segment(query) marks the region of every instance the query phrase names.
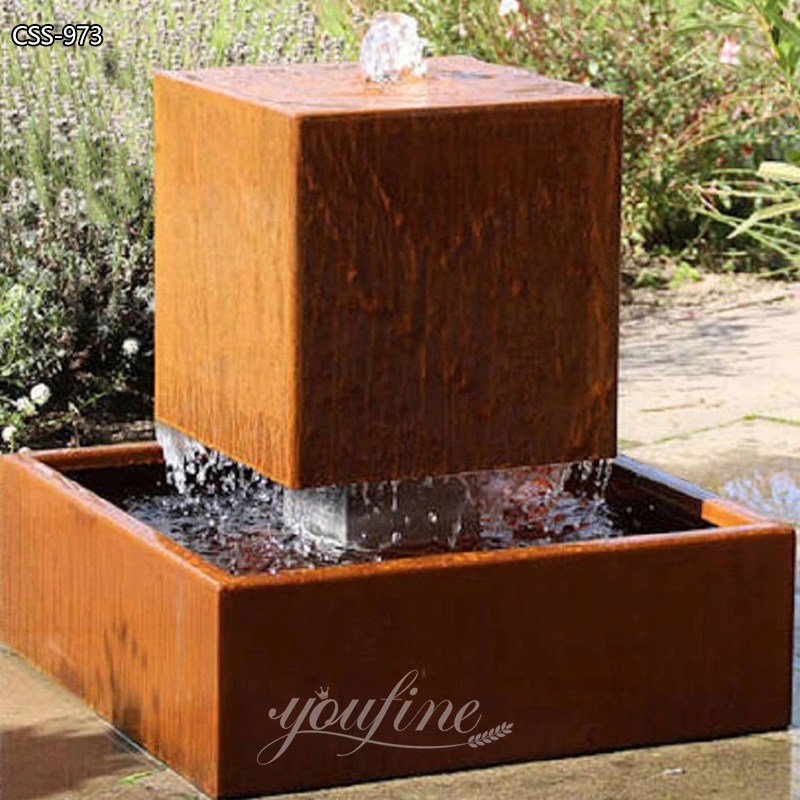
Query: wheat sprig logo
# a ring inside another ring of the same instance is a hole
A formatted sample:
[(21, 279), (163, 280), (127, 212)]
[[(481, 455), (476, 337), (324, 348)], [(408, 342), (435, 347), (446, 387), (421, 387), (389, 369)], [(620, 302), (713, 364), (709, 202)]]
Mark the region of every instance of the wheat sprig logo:
[(481, 733), (470, 736), (467, 743), (471, 748), (481, 747), (496, 741), (512, 733), (513, 723), (504, 722), (497, 726)]

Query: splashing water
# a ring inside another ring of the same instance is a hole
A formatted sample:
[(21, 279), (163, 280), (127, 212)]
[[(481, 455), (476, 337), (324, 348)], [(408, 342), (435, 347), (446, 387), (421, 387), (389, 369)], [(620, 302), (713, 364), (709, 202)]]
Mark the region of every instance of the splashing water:
[(419, 77), (425, 74), (426, 66), (423, 59), (424, 41), (418, 35), (418, 23), (414, 18), (402, 13), (378, 12), (374, 17), (372, 23), (361, 44), (359, 63), (365, 79), (370, 82), (383, 83), (390, 83), (398, 81), (405, 77)]
[(606, 495), (611, 468), (609, 462), (581, 462), (574, 464), (489, 471), (414, 480), (396, 480), (292, 491), (171, 429), (159, 425), (158, 438), (165, 452), (167, 484), (113, 498), (127, 511), (232, 574), (283, 570), (379, 560), (413, 554), (490, 549), (614, 537), (632, 532), (631, 523), (607, 502)]
[(174, 429), (161, 423), (155, 422), (156, 439), (162, 449), (166, 472), (167, 483), (181, 496), (207, 497), (219, 494), (238, 494), (241, 490), (253, 487), (274, 495), (280, 494), (280, 487), (257, 472), (233, 460)]

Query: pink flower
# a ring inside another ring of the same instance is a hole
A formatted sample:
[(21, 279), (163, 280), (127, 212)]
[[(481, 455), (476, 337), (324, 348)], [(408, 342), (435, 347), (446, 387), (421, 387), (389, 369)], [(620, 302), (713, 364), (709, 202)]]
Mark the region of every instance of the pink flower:
[(726, 36), (720, 49), (718, 59), (720, 63), (730, 65), (739, 65), (739, 54), (741, 46), (735, 39)]

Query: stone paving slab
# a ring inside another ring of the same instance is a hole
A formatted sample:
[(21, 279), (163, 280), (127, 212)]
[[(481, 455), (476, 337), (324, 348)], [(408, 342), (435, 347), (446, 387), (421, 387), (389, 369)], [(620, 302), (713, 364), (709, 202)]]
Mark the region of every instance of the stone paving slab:
[(788, 425), (766, 419), (739, 420), (732, 424), (672, 437), (660, 442), (624, 448), (627, 455), (726, 496), (769, 516), (800, 525), (800, 425)]
[(120, 735), (72, 694), (37, 671), (21, 658), (6, 648), (0, 648), (0, 796), (4, 800), (73, 800), (77, 798), (142, 800), (146, 799), (185, 800), (202, 797), (193, 787)]
[(764, 305), (751, 305), (712, 313), (672, 310), (626, 324), (622, 330), (620, 377), (619, 434), (622, 450), (631, 451), (639, 446), (713, 427), (730, 425), (751, 415), (761, 415), (800, 423), (800, 297), (792, 295), (780, 301)]

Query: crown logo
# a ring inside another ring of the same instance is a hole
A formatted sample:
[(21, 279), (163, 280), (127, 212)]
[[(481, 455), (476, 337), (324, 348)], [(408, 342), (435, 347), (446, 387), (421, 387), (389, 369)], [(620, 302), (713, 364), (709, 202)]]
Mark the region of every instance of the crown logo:
[(328, 696), (329, 691), (329, 687), (320, 687), (320, 688), (316, 693), (319, 699), (326, 699)]

